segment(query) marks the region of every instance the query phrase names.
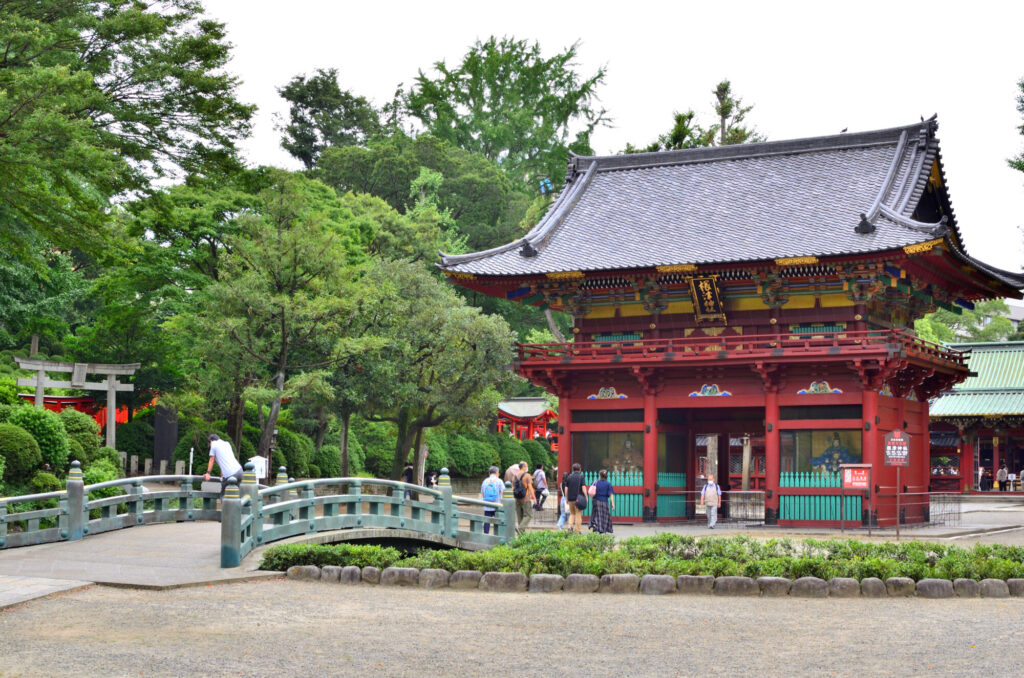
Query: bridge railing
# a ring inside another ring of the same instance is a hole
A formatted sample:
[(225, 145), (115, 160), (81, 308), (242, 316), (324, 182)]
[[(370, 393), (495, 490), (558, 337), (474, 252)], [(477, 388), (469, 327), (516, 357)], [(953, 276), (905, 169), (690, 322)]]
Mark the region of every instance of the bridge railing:
[[(501, 503), (452, 495), (447, 469), (442, 469), (437, 489), (387, 479), (339, 478), (290, 481), (283, 466), (279, 471), (277, 482), (273, 487), (258, 489), (251, 463), (247, 464), (241, 486), (230, 480), (222, 505), (222, 536), (221, 567), (236, 567), (253, 548), (289, 537), (343, 529), (370, 528), (403, 529), (457, 540), (465, 545), (491, 546), (510, 541), (514, 537), (515, 509), (510, 484)], [(341, 486), (344, 492), (316, 495), (317, 486)], [(486, 516), (473, 511), (469, 508), (494, 509), (494, 516)], [(385, 489), (385, 494), (363, 491), (371, 487)], [(493, 534), (484, 533), (484, 525), (494, 526)]]
[[(88, 485), (84, 484), (80, 462), (73, 461), (64, 491), (0, 498), (0, 549), (80, 539), (85, 536), (143, 524), (200, 520), (220, 520), (220, 511), (217, 506), (218, 492), (204, 492), (194, 489), (194, 483), (203, 481), (203, 476), (160, 475), (125, 478)], [(178, 483), (174, 490), (149, 491), (143, 483)], [(18, 510), (27, 504), (44, 505), (28, 510)]]

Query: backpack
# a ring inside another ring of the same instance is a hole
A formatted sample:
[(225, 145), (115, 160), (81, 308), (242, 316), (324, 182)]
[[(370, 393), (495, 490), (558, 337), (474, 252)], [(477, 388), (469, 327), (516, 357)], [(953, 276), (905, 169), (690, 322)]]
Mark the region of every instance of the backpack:
[(513, 497), (516, 499), (526, 499), (526, 487), (522, 479), (522, 474), (520, 474), (515, 477), (513, 484)]
[(485, 485), (483, 496), (485, 501), (492, 502), (498, 501), (500, 495), (498, 486), (495, 482), (490, 482)]

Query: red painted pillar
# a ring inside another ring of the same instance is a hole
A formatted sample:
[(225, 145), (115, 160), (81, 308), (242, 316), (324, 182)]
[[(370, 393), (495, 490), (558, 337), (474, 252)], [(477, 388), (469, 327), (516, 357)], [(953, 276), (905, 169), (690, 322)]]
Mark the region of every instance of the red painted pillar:
[[(876, 420), (878, 412), (878, 392), (870, 385), (864, 385), (862, 393), (862, 408), (863, 422), (862, 445), (863, 463), (871, 464), (871, 476), (873, 485), (879, 485), (882, 468), (882, 461), (879, 457), (878, 451), (879, 447), (879, 440)], [(871, 491), (871, 503), (877, 511), (877, 497), (872, 486)]]
[(567, 399), (560, 397), (559, 404), (559, 417), (560, 424), (559, 431), (558, 470), (559, 476), (557, 481), (560, 486), (563, 474), (571, 471), (571, 410)]
[(644, 497), (643, 502), (645, 518), (655, 516), (657, 504), (656, 486), (658, 471), (658, 451), (657, 410), (654, 393), (644, 392), (644, 439), (643, 469)]
[(766, 389), (765, 396), (765, 453), (766, 457), (765, 498), (765, 524), (776, 524), (778, 520), (780, 467), (780, 441), (778, 396), (777, 387), (771, 386)]
[(931, 473), (930, 442), (929, 419), (929, 408), (927, 399), (919, 393), (918, 398), (921, 404), (921, 409), (919, 414), (920, 420), (920, 426), (922, 433), (922, 444), (921, 448), (923, 457), (921, 479), (920, 485), (926, 488), (924, 491), (931, 491), (930, 483)]

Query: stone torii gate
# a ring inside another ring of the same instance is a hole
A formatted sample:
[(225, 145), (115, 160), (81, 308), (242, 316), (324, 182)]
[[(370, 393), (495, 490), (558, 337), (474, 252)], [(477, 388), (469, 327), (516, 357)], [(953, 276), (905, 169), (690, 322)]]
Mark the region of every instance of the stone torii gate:
[[(44, 405), (44, 389), (48, 387), (107, 391), (106, 436), (106, 446), (115, 448), (116, 408), (116, 391), (134, 391), (133, 383), (122, 383), (117, 380), (118, 375), (131, 376), (140, 367), (142, 363), (116, 364), (73, 363), (15, 357), (14, 359), (21, 369), (36, 371), (36, 376), (29, 378), (18, 378), (18, 386), (30, 386), (35, 388), (35, 407), (42, 409)], [(47, 372), (71, 373), (70, 381), (53, 380), (47, 376)], [(86, 382), (86, 374), (104, 375), (106, 379), (102, 382)]]

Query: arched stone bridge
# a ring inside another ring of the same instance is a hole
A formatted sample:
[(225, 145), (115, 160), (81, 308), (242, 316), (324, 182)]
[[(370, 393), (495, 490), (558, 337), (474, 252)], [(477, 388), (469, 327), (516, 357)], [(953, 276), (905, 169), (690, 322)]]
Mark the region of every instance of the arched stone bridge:
[[(249, 463), (240, 486), (231, 481), (218, 507), (218, 493), (193, 489), (203, 476), (151, 476), (84, 485), (79, 463), (73, 462), (65, 491), (15, 497), (0, 498), (0, 549), (81, 539), (109, 531), (158, 523), (208, 520), (221, 522), (220, 565), (224, 568), (237, 567), (254, 548), (282, 540), (327, 543), (346, 541), (372, 541), (376, 543), (410, 543), (468, 549), (487, 548), (514, 538), (515, 506), (509, 484), (500, 503), (452, 495), (446, 469), (442, 471), (439, 488), (429, 488), (385, 479), (341, 478), (290, 481), (283, 466), (279, 471), (275, 486), (260, 486)], [(174, 484), (177, 488), (149, 492), (144, 484)], [(43, 507), (19, 512), (29, 502)], [(343, 490), (317, 494), (317, 487)], [(482, 508), (495, 510), (495, 516), (484, 516)]]

